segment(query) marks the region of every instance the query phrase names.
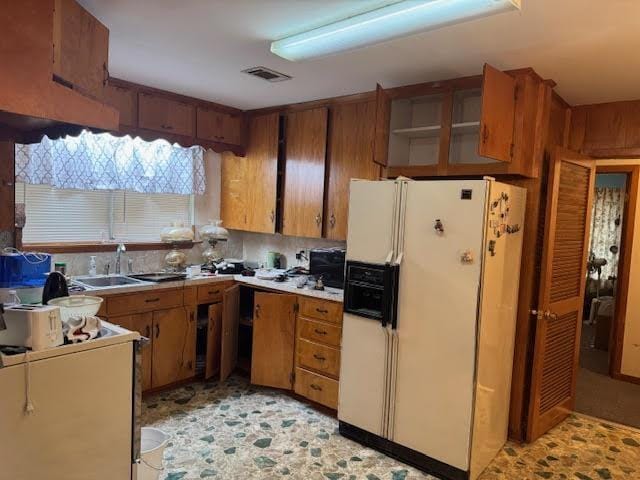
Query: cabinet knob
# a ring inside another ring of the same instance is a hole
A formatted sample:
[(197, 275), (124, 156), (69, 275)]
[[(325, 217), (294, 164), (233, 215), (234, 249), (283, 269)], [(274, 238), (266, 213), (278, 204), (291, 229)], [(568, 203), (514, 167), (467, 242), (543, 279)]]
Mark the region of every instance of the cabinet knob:
[(332, 213), (330, 216), (329, 223), (332, 228), (335, 227), (336, 222), (336, 218), (334, 214)]
[(322, 217), (320, 213), (319, 212), (316, 216), (315, 220), (317, 225), (320, 226), (322, 222)]
[(274, 210), (271, 210), (270, 215), (270, 219), (272, 223), (275, 221), (275, 214)]
[(158, 338), (160, 334), (160, 328), (159, 324), (156, 323), (155, 326), (155, 338)]

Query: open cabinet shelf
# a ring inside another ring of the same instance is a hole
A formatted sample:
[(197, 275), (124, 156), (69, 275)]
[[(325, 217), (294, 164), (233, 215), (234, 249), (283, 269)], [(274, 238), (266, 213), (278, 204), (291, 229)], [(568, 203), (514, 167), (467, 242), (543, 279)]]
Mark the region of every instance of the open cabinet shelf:
[(385, 90), (378, 85), (376, 97), (378, 111), (375, 162), (386, 167), (384, 175), (391, 178), (401, 175), (412, 176), (442, 176), (511, 174), (537, 177), (538, 171), (531, 161), (535, 145), (530, 140), (539, 119), (545, 114), (541, 100), (548, 92), (534, 72), (523, 70), (506, 73), (485, 65), (482, 76), (401, 87)]

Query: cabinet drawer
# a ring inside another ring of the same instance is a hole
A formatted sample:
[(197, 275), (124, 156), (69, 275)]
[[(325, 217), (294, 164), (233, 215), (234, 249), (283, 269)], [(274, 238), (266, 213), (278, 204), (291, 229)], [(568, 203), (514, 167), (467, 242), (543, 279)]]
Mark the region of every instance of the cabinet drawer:
[(338, 381), (316, 374), (300, 368), (296, 368), (294, 392), (313, 401), (333, 409), (337, 409), (338, 403), (338, 389), (339, 385)]
[(298, 344), (298, 364), (321, 373), (337, 378), (339, 376), (340, 360), (340, 350), (308, 341), (309, 340), (299, 339)]
[(299, 317), (299, 322), (298, 326), (299, 330), (299, 337), (303, 339), (336, 347), (340, 347), (341, 341), (341, 327), (335, 325), (317, 321), (301, 317)]
[(107, 312), (108, 316), (124, 315), (131, 313), (137, 313), (183, 306), (183, 289), (176, 289), (174, 290), (160, 290), (110, 297), (107, 300)]
[(195, 110), (194, 106), (189, 104), (152, 94), (146, 93), (140, 93), (138, 98), (139, 104), (139, 128), (148, 129), (178, 135), (182, 135), (191, 137), (195, 136)]
[(211, 284), (198, 286), (197, 291), (197, 303), (200, 304), (209, 303), (213, 303), (218, 302), (222, 300), (223, 291), (230, 285), (227, 283), (218, 282), (220, 283), (213, 283)]
[(314, 319), (322, 320), (334, 323), (342, 323), (342, 304), (335, 302), (326, 301), (313, 298), (305, 297), (299, 297), (300, 315)]

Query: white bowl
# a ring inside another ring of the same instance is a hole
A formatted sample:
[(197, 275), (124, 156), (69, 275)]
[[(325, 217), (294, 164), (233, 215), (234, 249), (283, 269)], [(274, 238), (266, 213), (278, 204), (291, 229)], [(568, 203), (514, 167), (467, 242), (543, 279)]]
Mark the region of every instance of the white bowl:
[(103, 299), (99, 297), (82, 295), (74, 295), (72, 296), (55, 298), (48, 301), (48, 304), (60, 307), (61, 320), (65, 323), (69, 318), (77, 316), (94, 316), (99, 310)]

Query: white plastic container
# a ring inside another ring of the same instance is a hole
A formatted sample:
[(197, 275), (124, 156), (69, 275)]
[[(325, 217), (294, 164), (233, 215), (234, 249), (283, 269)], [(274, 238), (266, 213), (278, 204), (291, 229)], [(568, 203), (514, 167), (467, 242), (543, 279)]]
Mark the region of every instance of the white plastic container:
[(72, 295), (74, 296), (62, 297), (49, 300), (48, 304), (60, 307), (60, 313), (62, 322), (67, 322), (70, 317), (77, 316), (91, 316), (96, 315), (100, 308), (103, 298), (84, 295)]
[(163, 454), (170, 437), (161, 430), (149, 427), (141, 427), (141, 460), (138, 470), (138, 480), (157, 480), (162, 472), (164, 471)]

